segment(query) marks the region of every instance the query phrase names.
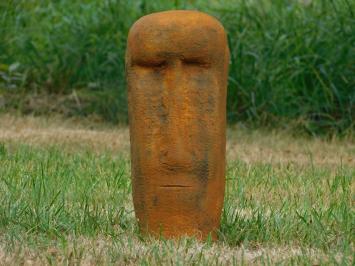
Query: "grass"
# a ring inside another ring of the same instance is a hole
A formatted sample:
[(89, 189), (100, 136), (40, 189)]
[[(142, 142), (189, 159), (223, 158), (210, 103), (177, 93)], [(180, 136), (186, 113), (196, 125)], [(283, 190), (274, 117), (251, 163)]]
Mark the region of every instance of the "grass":
[[(231, 57), (228, 99), (228, 118), (230, 122), (241, 121), (256, 125), (281, 125), (292, 120), (295, 126), (311, 134), (335, 133), (346, 134), (354, 131), (355, 89), (354, 68), (355, 54), (354, 1), (348, 0), (311, 1), (295, 0), (227, 0), (125, 1), (120, 0), (106, 1), (89, 0), (77, 2), (68, 0), (58, 1), (11, 1), (0, 2), (0, 110), (14, 107), (24, 112), (41, 113), (44, 106), (50, 105), (45, 111), (51, 111), (52, 99), (74, 94), (81, 104), (76, 100), (67, 106), (71, 113), (85, 115), (96, 113), (110, 121), (127, 122), (127, 113), (124, 71), (124, 55), (126, 47), (126, 38), (129, 28), (136, 19), (148, 13), (170, 9), (197, 9), (216, 16), (224, 25), (228, 34)], [(50, 102), (32, 100), (37, 99), (38, 95)]]
[(311, 264), (316, 265), (330, 264), (351, 265), (354, 261), (354, 211), (353, 204), (355, 168), (354, 164), (355, 146), (353, 141), (335, 139), (328, 141), (312, 138), (308, 139), (292, 137), (282, 132), (251, 131), (240, 127), (229, 129), (227, 151), (228, 160), (227, 187), (219, 241), (202, 243), (192, 239), (182, 239), (178, 241), (158, 240), (141, 237), (135, 221), (131, 196), (128, 132), (126, 128), (114, 127), (100, 122), (36, 118), (23, 118), (2, 114), (0, 128), (0, 264), (105, 264), (152, 265), (171, 264), (175, 265), (216, 264)]

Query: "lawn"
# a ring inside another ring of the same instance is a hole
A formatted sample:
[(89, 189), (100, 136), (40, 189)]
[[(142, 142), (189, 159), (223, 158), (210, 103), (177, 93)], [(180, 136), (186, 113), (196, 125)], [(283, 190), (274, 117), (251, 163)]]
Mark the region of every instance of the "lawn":
[(176, 265), (217, 264), (310, 264), (317, 265), (332, 264), (351, 265), (354, 261), (354, 208), (355, 140), (335, 138), (328, 140), (295, 136), (285, 131), (250, 130), (240, 125), (228, 128), (227, 159), (228, 163), (226, 196), (218, 242), (199, 242), (193, 239), (170, 240), (145, 238), (140, 235), (134, 216), (131, 194), (128, 129), (89, 119), (81, 120), (75, 119), (20, 117), (9, 115), (0, 115), (0, 264), (71, 264), (78, 263), (86, 265), (107, 264), (129, 265), (134, 264), (149, 265), (172, 264)]

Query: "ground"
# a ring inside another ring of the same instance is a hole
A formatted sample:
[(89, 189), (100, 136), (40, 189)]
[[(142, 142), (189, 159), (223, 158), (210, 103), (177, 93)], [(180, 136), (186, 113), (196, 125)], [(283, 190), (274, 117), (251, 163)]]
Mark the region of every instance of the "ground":
[(123, 126), (113, 126), (90, 119), (75, 119), (19, 117), (12, 115), (0, 115), (0, 264), (68, 264), (79, 263), (85, 265), (108, 264), (131, 265), (171, 264), (178, 265), (205, 264), (299, 264), (340, 264), (351, 265), (354, 261), (354, 208), (355, 144), (353, 140), (334, 138), (330, 140), (294, 136), (284, 131), (250, 130), (238, 125), (228, 129), (227, 158), (228, 164), (225, 202), (218, 242), (199, 242), (193, 239), (184, 239), (173, 241), (145, 238), (140, 235), (135, 221), (131, 196), (128, 129)]

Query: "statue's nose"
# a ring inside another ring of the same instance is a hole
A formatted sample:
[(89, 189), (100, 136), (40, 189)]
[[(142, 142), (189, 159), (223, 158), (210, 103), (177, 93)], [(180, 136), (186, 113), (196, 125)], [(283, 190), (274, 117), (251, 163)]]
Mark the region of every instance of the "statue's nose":
[(194, 156), (192, 143), (191, 139), (193, 135), (193, 128), (189, 126), (191, 124), (185, 120), (192, 116), (191, 115), (192, 108), (188, 107), (189, 103), (185, 97), (189, 84), (184, 77), (184, 70), (181, 60), (176, 60), (171, 62), (165, 74), (165, 85), (163, 93), (163, 103), (166, 119), (162, 129), (166, 132), (164, 139), (164, 144), (161, 150), (160, 159), (161, 163), (173, 168), (188, 168), (191, 166)]

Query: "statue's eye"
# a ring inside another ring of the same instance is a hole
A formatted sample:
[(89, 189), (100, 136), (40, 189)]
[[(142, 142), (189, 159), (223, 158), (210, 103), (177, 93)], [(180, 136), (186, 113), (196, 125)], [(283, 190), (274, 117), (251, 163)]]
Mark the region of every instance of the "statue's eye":
[(166, 67), (167, 66), (167, 62), (164, 60), (151, 60), (147, 61), (140, 61), (136, 62), (136, 65), (143, 67), (152, 68), (157, 68), (157, 69)]
[(210, 68), (210, 63), (204, 58), (184, 58), (183, 61), (184, 64), (187, 65), (202, 67), (208, 68), (209, 66)]

